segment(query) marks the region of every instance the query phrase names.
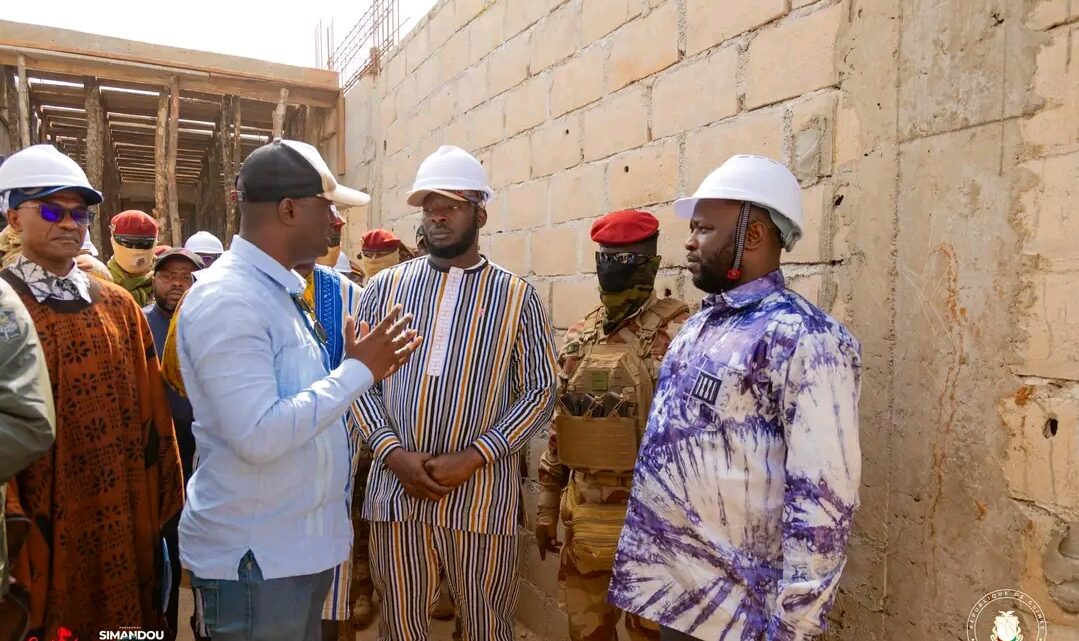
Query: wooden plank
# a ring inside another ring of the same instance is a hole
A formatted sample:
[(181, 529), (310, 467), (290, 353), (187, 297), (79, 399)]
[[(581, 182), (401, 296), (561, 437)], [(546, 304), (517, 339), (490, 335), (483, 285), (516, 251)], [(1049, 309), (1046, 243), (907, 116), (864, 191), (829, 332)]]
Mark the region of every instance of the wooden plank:
[(17, 47), (35, 48), (118, 61), (125, 61), (155, 65), (174, 65), (175, 61), (183, 60), (186, 68), (216, 75), (229, 75), (259, 80), (336, 90), (340, 85), (338, 73), (334, 71), (274, 63), (255, 59), (140, 42), (98, 35), (89, 36), (77, 31), (0, 20), (0, 43)]
[(181, 246), (182, 240), (178, 204), (178, 198), (176, 180), (176, 170), (179, 124), (179, 104), (180, 82), (179, 76), (173, 76), (170, 82), (169, 95), (168, 143), (166, 153), (167, 197), (168, 218), (171, 231), (172, 246)]
[(274, 138), (278, 138), (283, 137), (283, 131), (285, 118), (287, 111), (287, 103), (289, 95), (289, 90), (285, 88), (280, 89), (279, 99), (276, 107), (273, 113), (273, 119), (272, 134)]
[(82, 56), (39, 49), (17, 48), (0, 43), (0, 64), (15, 64), (19, 55), (25, 56), (27, 67), (38, 72), (57, 74), (61, 77), (80, 75), (91, 75), (111, 85), (115, 82), (127, 82), (136, 85), (154, 86), (169, 82), (170, 76), (177, 75), (183, 77), (185, 90), (190, 86), (191, 90), (213, 96), (240, 94), (252, 99), (276, 103), (282, 84), (288, 84), (290, 89), (290, 101), (294, 104), (308, 104), (325, 107), (332, 106), (341, 91), (335, 89), (312, 88), (279, 81), (256, 80), (242, 77), (214, 75), (173, 66), (157, 66)]
[(168, 98), (163, 90), (158, 97), (157, 119), (153, 150), (154, 166), (155, 202), (154, 215), (160, 225), (166, 214), (168, 206), (167, 195), (167, 176), (166, 159), (167, 140), (166, 135), (168, 115)]
[(235, 110), (239, 108), (238, 100), (233, 96), (226, 96), (222, 102), (221, 116), (217, 133), (219, 144), (219, 153), (222, 169), (222, 179), (221, 183), (222, 191), (224, 219), (222, 227), (224, 231), (224, 242), (229, 244), (236, 231), (232, 212), (237, 206), (232, 197), (234, 185), (230, 183), (228, 176), (235, 176), (235, 168), (233, 164), (236, 158), (233, 152), (234, 146), (230, 138), (229, 131), (235, 120)]
[[(86, 121), (85, 166), (88, 180), (93, 187), (99, 190), (104, 190), (105, 151), (104, 146), (106, 125), (100, 97), (100, 89), (94, 78), (87, 78), (84, 84)], [(102, 247), (109, 234), (106, 216), (102, 215), (96, 228), (91, 230), (91, 238), (97, 246)], [(100, 212), (100, 207), (94, 208)]]
[(29, 97), (28, 78), (26, 68), (26, 60), (24, 56), (18, 56), (17, 61), (18, 75), (19, 79), (18, 86), (18, 109), (19, 137), (20, 147), (23, 148), (30, 145), (30, 114)]

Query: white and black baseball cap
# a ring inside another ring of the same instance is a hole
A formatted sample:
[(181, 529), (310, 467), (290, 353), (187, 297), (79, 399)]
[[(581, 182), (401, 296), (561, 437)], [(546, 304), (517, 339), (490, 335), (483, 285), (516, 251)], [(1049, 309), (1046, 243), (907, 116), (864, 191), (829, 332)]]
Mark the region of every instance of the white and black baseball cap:
[(370, 196), (363, 192), (340, 185), (316, 148), (310, 144), (298, 141), (276, 138), (271, 142), (253, 151), (243, 163), (236, 179), (237, 200), (254, 203), (263, 202), (277, 202), (285, 198), (322, 197), (342, 207), (369, 205)]

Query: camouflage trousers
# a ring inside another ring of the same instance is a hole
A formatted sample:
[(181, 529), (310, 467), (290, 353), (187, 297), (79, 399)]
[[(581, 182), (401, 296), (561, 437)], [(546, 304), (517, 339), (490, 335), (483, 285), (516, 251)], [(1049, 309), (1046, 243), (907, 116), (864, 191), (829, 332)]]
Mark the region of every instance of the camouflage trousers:
[[(618, 641), (616, 628), (621, 617), (625, 614), (625, 627), (631, 641), (657, 641), (659, 637), (659, 625), (638, 616), (621, 610), (607, 603), (607, 596), (611, 579), (611, 568), (581, 570), (570, 555), (564, 551), (561, 557), (559, 577), (564, 589), (566, 610), (569, 623), (569, 638), (573, 641)], [(567, 529), (567, 547), (572, 538), (572, 531)]]

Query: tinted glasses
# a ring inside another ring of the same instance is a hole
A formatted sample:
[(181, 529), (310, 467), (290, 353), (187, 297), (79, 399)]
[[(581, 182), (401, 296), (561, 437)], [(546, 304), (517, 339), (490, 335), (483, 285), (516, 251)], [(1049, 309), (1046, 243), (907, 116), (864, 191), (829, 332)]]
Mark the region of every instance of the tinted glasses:
[(601, 252), (596, 252), (596, 260), (597, 264), (606, 263), (614, 263), (628, 266), (637, 267), (647, 264), (654, 256), (630, 252), (609, 253)]
[(156, 243), (156, 237), (132, 236), (124, 236), (114, 235), (113, 237), (117, 244), (126, 248), (143, 250), (153, 248)]
[(73, 221), (78, 225), (83, 226), (87, 226), (93, 222), (94, 218), (94, 212), (84, 207), (78, 207), (69, 209), (52, 203), (42, 202), (40, 203), (28, 203), (19, 207), (34, 208), (38, 209), (40, 215), (43, 220), (52, 223), (57, 223), (64, 219), (65, 215), (70, 215)]

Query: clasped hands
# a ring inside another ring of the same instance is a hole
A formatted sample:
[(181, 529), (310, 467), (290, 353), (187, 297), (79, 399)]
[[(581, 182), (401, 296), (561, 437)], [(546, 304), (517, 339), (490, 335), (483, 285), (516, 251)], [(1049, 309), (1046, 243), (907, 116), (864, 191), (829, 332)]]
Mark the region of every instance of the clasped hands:
[(409, 496), (437, 501), (465, 482), (487, 462), (476, 448), (470, 447), (457, 452), (435, 455), (419, 452), (411, 452), (401, 448), (394, 449), (386, 456), (385, 464), (398, 478)]

